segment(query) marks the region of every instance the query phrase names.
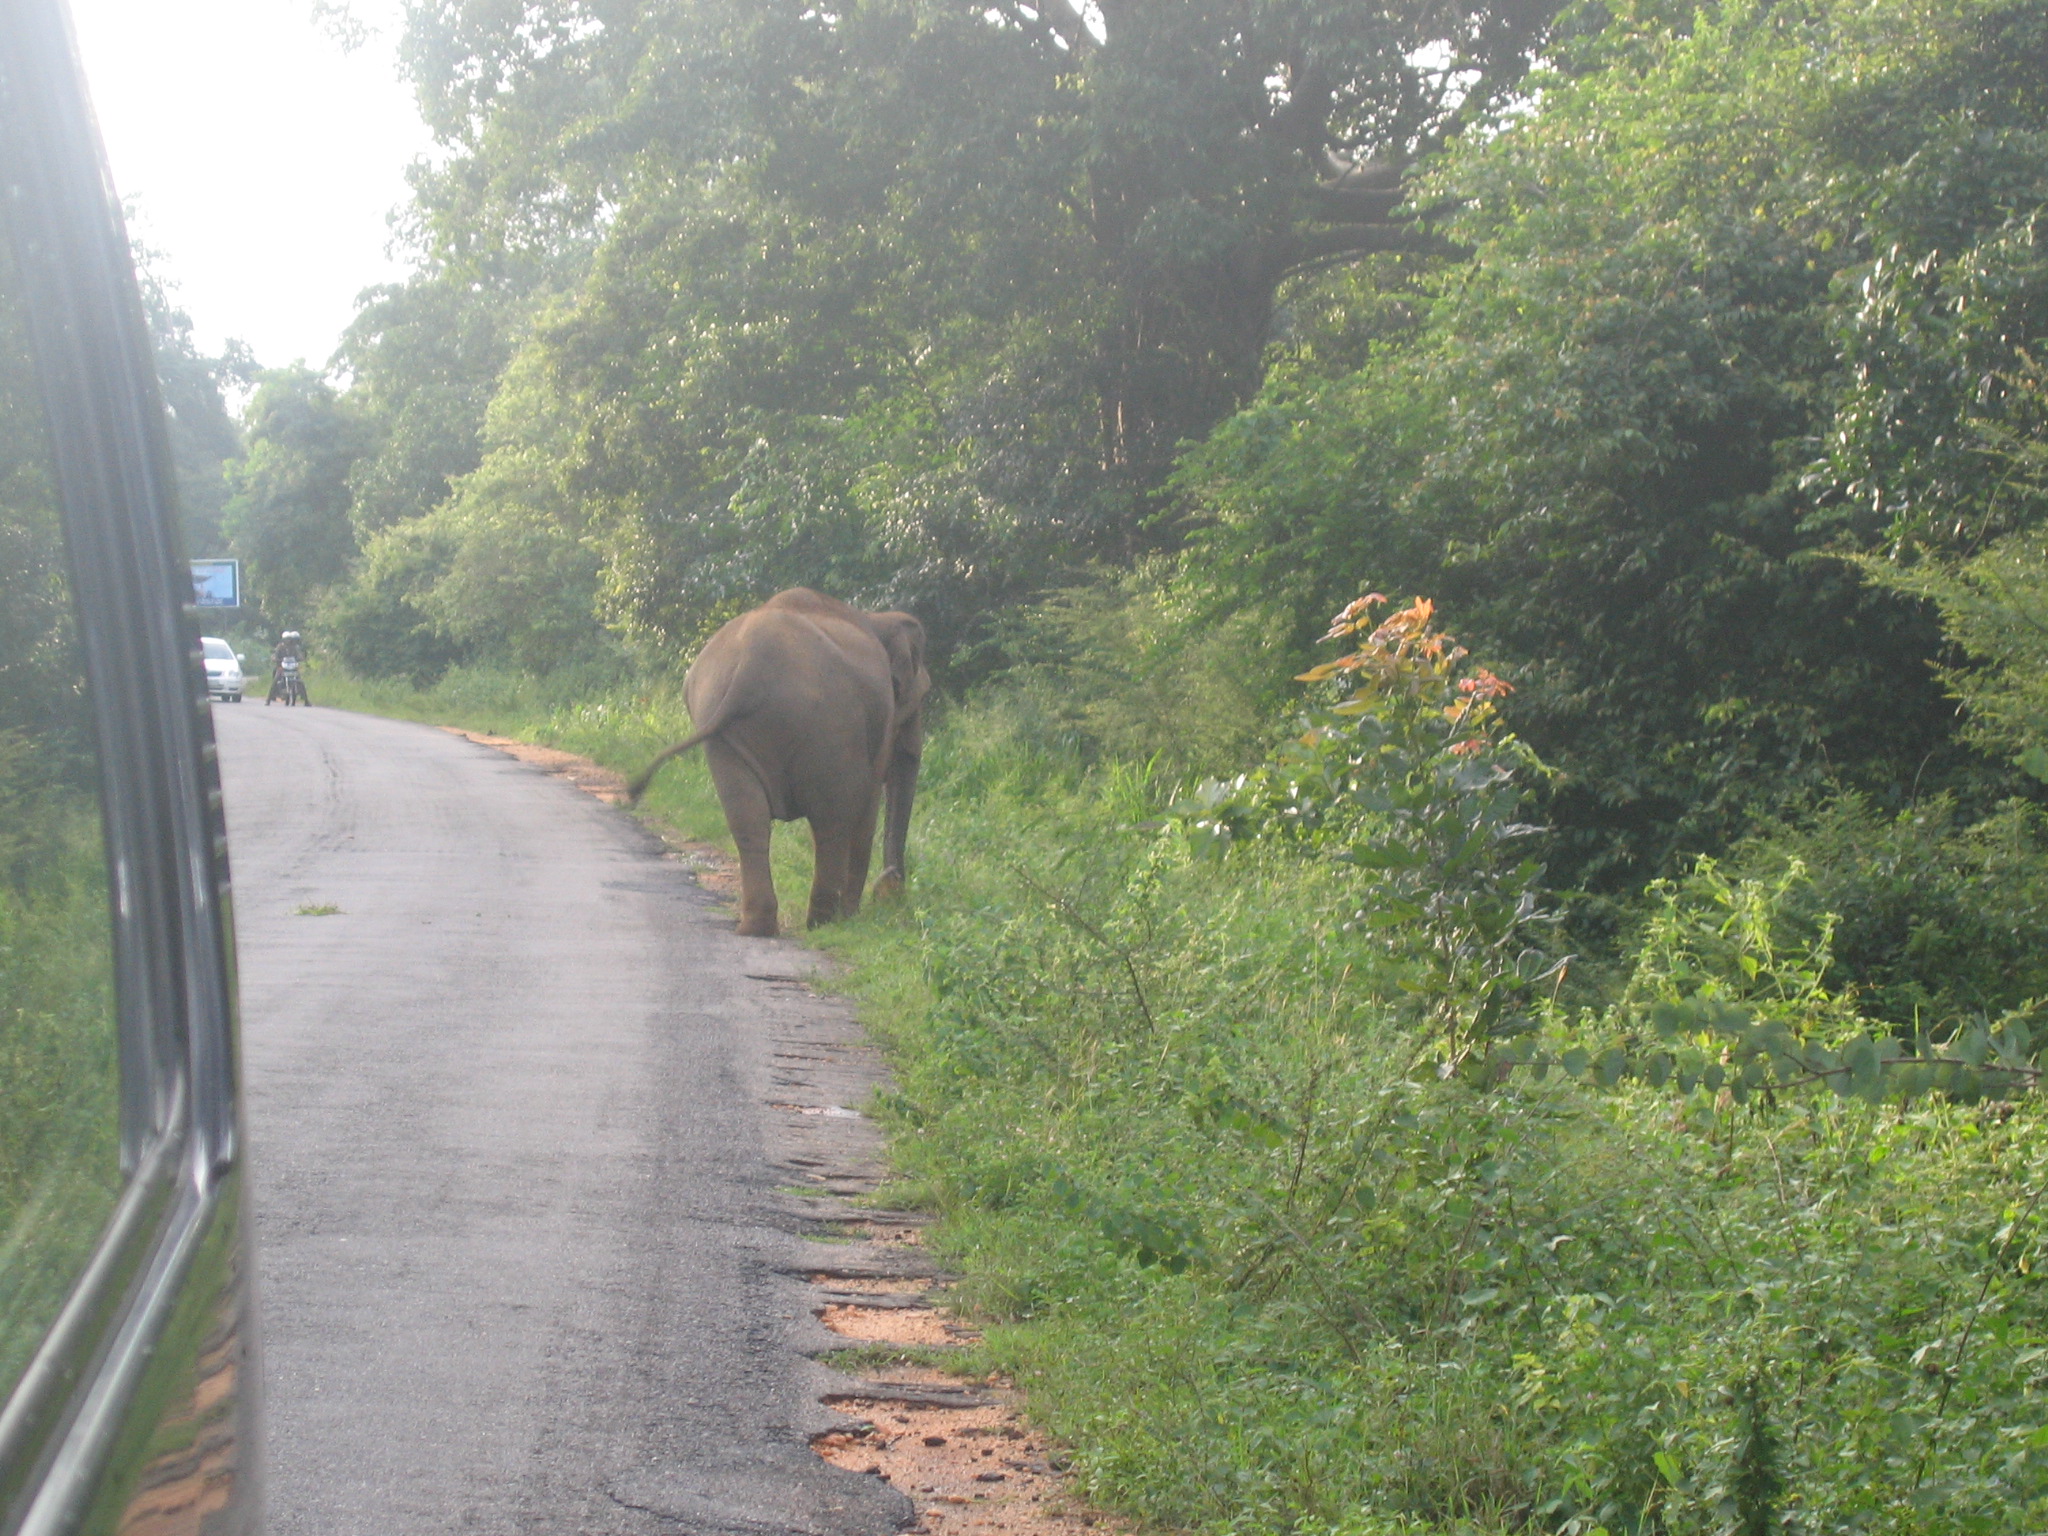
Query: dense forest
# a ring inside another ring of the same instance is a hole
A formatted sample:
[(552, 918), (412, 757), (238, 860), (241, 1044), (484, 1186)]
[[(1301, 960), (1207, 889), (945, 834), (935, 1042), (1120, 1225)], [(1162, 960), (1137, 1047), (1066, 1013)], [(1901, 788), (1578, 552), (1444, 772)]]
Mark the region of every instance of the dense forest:
[[(1147, 694), (1196, 671), (1281, 677), (1361, 583), (1436, 598), (1467, 644), (1516, 683), (1509, 718), (1555, 769), (1553, 877), (1593, 892), (1626, 891), (1778, 814), (1851, 790), (1881, 813), (1948, 794), (1972, 816), (2019, 789), (2007, 754), (1973, 751), (1938, 666), (1961, 662), (1926, 596), (1970, 560), (2018, 558), (2036, 507), (2023, 465), (2039, 402), (2027, 340), (2042, 333), (2043, 22), (2032, 7), (1566, 9), (1539, 0), (1408, 8), (1319, 1), (1030, 8), (902, 3), (821, 11), (797, 5), (418, 5), (405, 53), (447, 163), (416, 172), (416, 276), (370, 297), (327, 374), (281, 371), (261, 380), (225, 499), (193, 498), (249, 560), (270, 620), (316, 627), (353, 670), (431, 680), (452, 664), (672, 666), (721, 620), (780, 587), (805, 583), (924, 616), (953, 688), (1128, 639)], [(1102, 700), (1108, 741), (1225, 768), (1250, 732)], [(1217, 705), (1262, 721), (1279, 700), (1259, 689)]]
[(2048, 946), (2048, 4), (2041, 0), (1041, 0), (524, 0), (418, 0), (403, 55), (443, 155), (414, 169), (410, 280), (369, 294), (329, 369), (260, 373), (237, 439), (217, 402), (244, 359), (201, 359), (157, 304), (167, 378), (190, 385), (188, 522), (246, 559), (268, 624), (298, 624), (352, 676), (426, 690), (502, 675), (564, 702), (557, 736), (596, 729), (574, 701), (658, 699), (717, 624), (792, 584), (922, 616), (952, 717), (932, 745), (924, 894), (911, 926), (850, 942), (920, 977), (897, 1030), (899, 1159), (949, 1227), (1009, 1353), (1108, 1500), (1203, 1531), (2032, 1531), (2048, 1507), (2036, 1049)]

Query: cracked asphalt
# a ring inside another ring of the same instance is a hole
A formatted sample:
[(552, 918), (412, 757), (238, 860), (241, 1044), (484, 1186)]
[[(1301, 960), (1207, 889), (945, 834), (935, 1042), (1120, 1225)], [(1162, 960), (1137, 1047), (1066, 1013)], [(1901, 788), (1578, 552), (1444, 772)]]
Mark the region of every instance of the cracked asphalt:
[(229, 825), (238, 939), (267, 1419), (268, 1529), (279, 1536), (398, 1536), (435, 1532), (838, 1536), (900, 1529), (912, 1512), (899, 1493), (818, 1459), (806, 1437), (844, 1422), (815, 1401), (828, 1375), (800, 1352), (820, 1336), (800, 1274), (807, 1248), (772, 1147), (773, 1041), (837, 1006), (746, 975), (805, 967), (794, 944), (736, 938), (729, 918), (633, 820), (530, 766), (437, 729), (322, 709), (288, 710), (253, 702), (215, 708)]

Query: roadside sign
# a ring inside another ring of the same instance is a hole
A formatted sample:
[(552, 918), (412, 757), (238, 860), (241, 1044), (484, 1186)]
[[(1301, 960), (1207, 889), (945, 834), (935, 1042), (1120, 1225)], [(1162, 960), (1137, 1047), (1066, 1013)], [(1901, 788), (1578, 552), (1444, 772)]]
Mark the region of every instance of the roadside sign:
[(193, 586), (193, 605), (202, 609), (231, 609), (241, 607), (240, 563), (236, 558), (194, 559), (190, 562)]

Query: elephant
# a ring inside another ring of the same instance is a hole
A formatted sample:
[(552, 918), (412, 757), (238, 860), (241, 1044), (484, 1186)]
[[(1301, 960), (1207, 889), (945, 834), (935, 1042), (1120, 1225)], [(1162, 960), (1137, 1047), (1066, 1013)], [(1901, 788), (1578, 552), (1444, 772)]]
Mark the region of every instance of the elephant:
[(661, 752), (629, 786), (636, 802), (663, 763), (702, 744), (741, 864), (740, 935), (775, 936), (780, 930), (769, 861), (772, 821), (809, 820), (816, 861), (807, 923), (808, 927), (857, 913), (872, 854), (878, 812), (886, 799), (883, 869), (874, 889), (878, 898), (901, 892), (906, 842), (922, 751), (924, 702), (930, 689), (923, 624), (906, 612), (867, 612), (811, 590), (797, 587), (726, 623), (710, 638), (686, 674), (684, 695), (696, 732)]

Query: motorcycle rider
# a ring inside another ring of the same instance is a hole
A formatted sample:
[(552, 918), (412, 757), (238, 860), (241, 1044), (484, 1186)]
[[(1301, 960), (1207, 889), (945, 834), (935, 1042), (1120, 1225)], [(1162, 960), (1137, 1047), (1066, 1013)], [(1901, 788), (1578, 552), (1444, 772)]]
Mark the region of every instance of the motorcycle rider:
[(300, 631), (288, 630), (282, 633), (279, 643), (274, 647), (271, 655), (272, 669), (269, 690), (265, 701), (266, 706), (283, 696), (287, 669), (283, 665), (285, 658), (291, 657), (301, 677), (302, 696), (310, 705), (310, 695), (303, 693), (305, 653)]

